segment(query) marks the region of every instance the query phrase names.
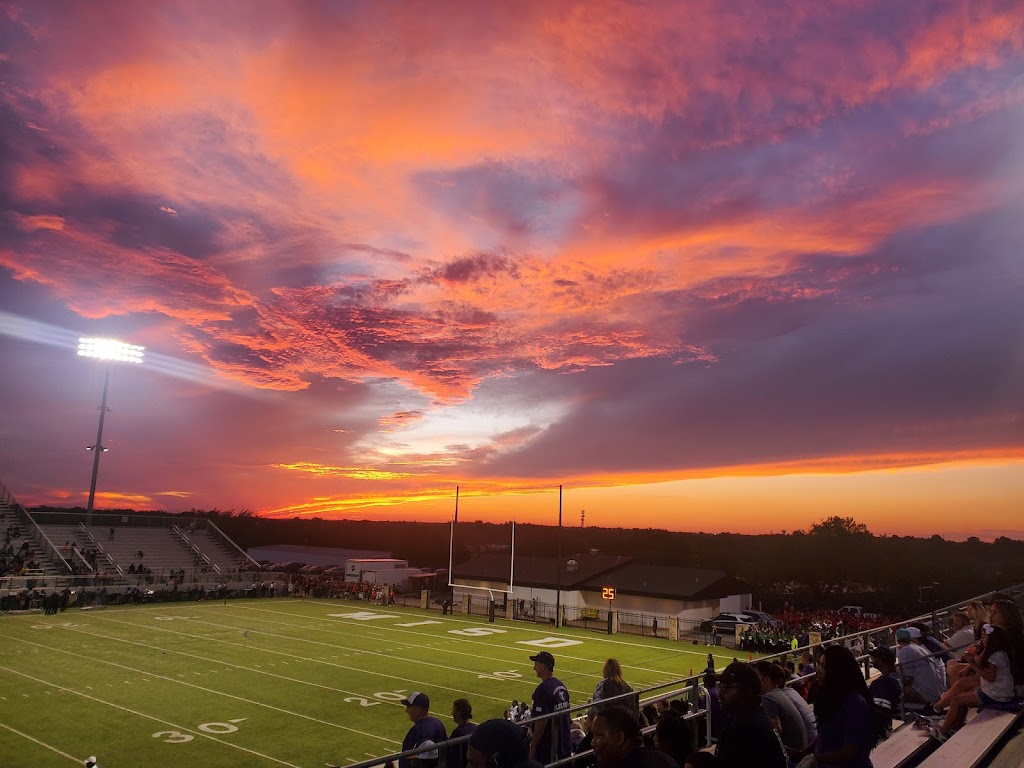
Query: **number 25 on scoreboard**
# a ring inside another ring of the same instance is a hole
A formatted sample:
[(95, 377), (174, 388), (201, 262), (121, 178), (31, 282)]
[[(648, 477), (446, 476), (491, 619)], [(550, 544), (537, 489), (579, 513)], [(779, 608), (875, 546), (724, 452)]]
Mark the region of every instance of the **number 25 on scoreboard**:
[(616, 596), (614, 587), (602, 587), (602, 599), (611, 600), (615, 599)]

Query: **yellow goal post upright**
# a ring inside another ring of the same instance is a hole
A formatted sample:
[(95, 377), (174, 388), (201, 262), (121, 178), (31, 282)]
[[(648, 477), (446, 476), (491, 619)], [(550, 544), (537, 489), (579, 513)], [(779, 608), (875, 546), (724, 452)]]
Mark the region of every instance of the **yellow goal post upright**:
[(458, 583), (454, 581), (454, 546), (455, 532), (458, 521), (460, 490), (456, 485), (455, 507), (450, 526), (450, 546), (449, 555), (448, 586), (454, 603), (455, 587), (464, 590), (474, 590), (488, 593), (488, 621), (493, 622), (495, 618), (495, 595), (506, 595), (506, 599), (510, 598), (513, 592), (514, 586), (515, 540), (515, 520), (511, 519), (511, 528), (510, 533), (508, 583), (492, 587), (486, 587), (472, 584)]

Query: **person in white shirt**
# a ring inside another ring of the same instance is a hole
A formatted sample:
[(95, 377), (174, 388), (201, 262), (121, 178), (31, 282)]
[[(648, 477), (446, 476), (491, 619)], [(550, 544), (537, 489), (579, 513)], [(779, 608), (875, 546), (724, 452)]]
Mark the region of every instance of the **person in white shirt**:
[(926, 649), (912, 642), (912, 634), (908, 628), (899, 628), (895, 634), (898, 645), (897, 660), (900, 676), (904, 687), (903, 698), (905, 708), (917, 711), (928, 711), (941, 696), (943, 689), (943, 683), (930, 660)]
[(956, 653), (966, 649), (975, 642), (975, 631), (967, 614), (962, 612), (957, 612), (952, 615), (952, 620), (953, 632), (947, 639), (943, 641), (944, 645), (952, 651)]
[(1001, 627), (984, 624), (980, 652), (976, 654), (970, 651), (966, 654), (967, 662), (980, 678), (980, 686), (954, 695), (950, 699), (946, 716), (936, 735), (942, 741), (964, 724), (968, 710), (986, 704), (1007, 703), (1014, 698), (1014, 682), (1010, 666), (1008, 633)]

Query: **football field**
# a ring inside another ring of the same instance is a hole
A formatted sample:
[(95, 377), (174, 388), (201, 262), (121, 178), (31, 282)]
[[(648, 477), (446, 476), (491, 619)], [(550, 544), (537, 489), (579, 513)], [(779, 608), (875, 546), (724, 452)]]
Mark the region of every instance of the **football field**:
[[(398, 751), (409, 723), (399, 699), (413, 690), (429, 694), (432, 712), (452, 730), (451, 703), (460, 696), (471, 700), (476, 722), (501, 716), (512, 699), (529, 700), (537, 682), (528, 656), (547, 648), (557, 657), (555, 673), (568, 687), (574, 706), (590, 698), (607, 657), (619, 658), (628, 681), (637, 689), (678, 679), (705, 668), (710, 648), (700, 645), (500, 621), (490, 624), (482, 618), (339, 600), (297, 600), (288, 598), (118, 607), (53, 615), (8, 615), (0, 617), (0, 763), (6, 768), (66, 768), (96, 754), (101, 768), (123, 766), (220, 768), (230, 766), (314, 768), (352, 763)], [(719, 669), (732, 660), (732, 652), (719, 648), (714, 661)]]

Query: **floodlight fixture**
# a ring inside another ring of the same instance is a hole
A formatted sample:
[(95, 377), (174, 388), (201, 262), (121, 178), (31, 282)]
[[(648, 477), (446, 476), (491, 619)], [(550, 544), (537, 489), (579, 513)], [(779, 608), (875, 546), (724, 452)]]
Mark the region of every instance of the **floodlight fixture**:
[[(143, 361), (144, 347), (108, 338), (83, 337), (79, 339), (78, 356), (97, 359), (106, 363), (125, 362), (139, 364)], [(95, 444), (86, 448), (94, 453), (92, 472), (85, 524), (91, 526), (92, 517), (98, 473), (100, 455), (108, 450), (102, 443), (102, 437), (109, 382), (110, 369), (108, 364), (105, 369), (98, 428)]]
[(145, 348), (141, 346), (130, 344), (113, 339), (105, 338), (79, 338), (78, 355), (113, 362), (129, 362), (138, 364), (142, 362)]

